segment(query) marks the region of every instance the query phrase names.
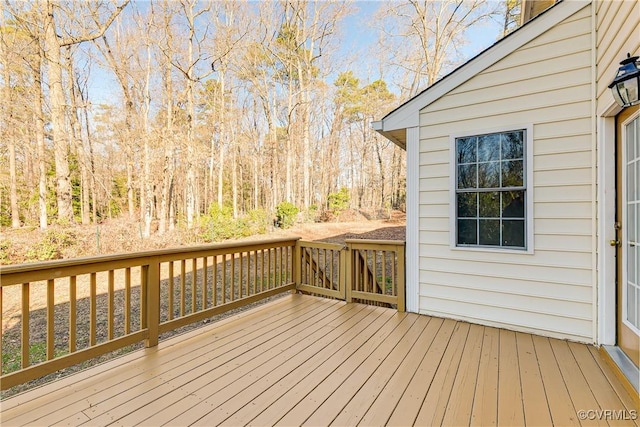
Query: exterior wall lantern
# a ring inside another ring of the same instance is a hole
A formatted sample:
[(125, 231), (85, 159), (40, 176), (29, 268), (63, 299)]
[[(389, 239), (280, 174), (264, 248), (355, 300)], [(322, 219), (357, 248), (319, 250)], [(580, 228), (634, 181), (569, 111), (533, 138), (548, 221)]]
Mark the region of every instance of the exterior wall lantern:
[(616, 76), (609, 86), (616, 101), (621, 107), (628, 107), (639, 103), (640, 71), (638, 68), (638, 56), (631, 57), (628, 53), (627, 58), (621, 62)]

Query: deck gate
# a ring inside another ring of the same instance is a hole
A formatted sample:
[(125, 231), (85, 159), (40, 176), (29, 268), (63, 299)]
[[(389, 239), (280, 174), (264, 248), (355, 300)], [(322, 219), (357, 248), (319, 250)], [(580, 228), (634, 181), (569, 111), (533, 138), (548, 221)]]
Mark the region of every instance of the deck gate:
[(405, 246), (403, 241), (379, 241), (354, 239), (346, 241), (346, 245), (319, 242), (299, 241), (296, 247), (296, 261), (294, 265), (299, 266), (296, 272), (297, 290), (315, 295), (344, 300), (348, 302), (358, 302), (395, 308), (399, 311), (405, 311)]

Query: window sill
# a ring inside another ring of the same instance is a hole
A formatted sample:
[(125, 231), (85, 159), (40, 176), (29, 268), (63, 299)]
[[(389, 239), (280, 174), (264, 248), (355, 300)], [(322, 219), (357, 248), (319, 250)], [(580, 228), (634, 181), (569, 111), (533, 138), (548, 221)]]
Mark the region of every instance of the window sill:
[(494, 253), (507, 254), (530, 255), (534, 254), (534, 249), (508, 249), (496, 247), (497, 248), (481, 247), (475, 247), (459, 246), (451, 245), (449, 249), (457, 251), (481, 252)]

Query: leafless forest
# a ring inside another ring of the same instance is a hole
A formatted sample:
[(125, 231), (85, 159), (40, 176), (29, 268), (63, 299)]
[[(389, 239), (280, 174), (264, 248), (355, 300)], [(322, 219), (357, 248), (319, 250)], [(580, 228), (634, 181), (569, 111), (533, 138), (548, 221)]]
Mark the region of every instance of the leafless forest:
[[(516, 25), (519, 1), (427, 1), (403, 0), (370, 4), (347, 1), (263, 1), (259, 2), (175, 0), (127, 1), (0, 1), (0, 225), (45, 229), (52, 224), (90, 224), (117, 218), (139, 221), (144, 236), (177, 228), (192, 229), (213, 215), (232, 218), (249, 215), (269, 220), (278, 206), (286, 201), (302, 212), (320, 214), (335, 208), (402, 209), (405, 197), (405, 152), (372, 131), (370, 124), (468, 58), (461, 53), (471, 27), (497, 21), (506, 33)], [(368, 16), (359, 12), (374, 9)]]

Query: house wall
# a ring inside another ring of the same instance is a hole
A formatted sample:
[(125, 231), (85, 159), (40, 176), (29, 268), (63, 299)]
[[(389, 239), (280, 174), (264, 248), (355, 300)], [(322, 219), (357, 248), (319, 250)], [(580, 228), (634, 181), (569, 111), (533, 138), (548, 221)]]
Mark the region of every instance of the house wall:
[[(589, 5), (424, 108), (420, 114), (419, 201), (419, 305), (421, 313), (466, 320), (512, 329), (588, 342), (594, 342), (595, 242), (593, 238), (595, 219), (595, 179), (592, 122), (592, 27), (591, 6)], [(534, 253), (510, 253), (488, 250), (468, 250), (450, 247), (449, 217), (450, 213), (450, 135), (464, 132), (479, 132), (489, 129), (533, 124), (533, 174), (533, 185), (527, 184), (534, 197)]]
[(621, 60), (625, 58), (627, 53), (640, 56), (640, 3), (635, 0), (627, 0), (614, 2), (599, 0), (595, 3), (596, 24), (595, 61), (597, 65), (594, 78), (596, 82), (595, 89), (597, 125), (596, 131), (597, 135), (598, 183), (597, 193), (598, 197), (598, 246), (597, 250), (598, 280), (598, 343), (612, 345), (617, 342), (616, 321), (616, 267), (615, 250), (609, 245), (609, 241), (617, 239), (614, 224), (616, 216), (615, 181), (615, 116), (621, 109), (615, 103), (608, 86), (616, 74)]
[(596, 94), (598, 110), (601, 111), (609, 107), (614, 101), (608, 86), (615, 76), (619, 66), (619, 62), (626, 58), (627, 52), (634, 56), (640, 56), (640, 3), (636, 0), (615, 1), (599, 0), (596, 4), (596, 59), (597, 63), (596, 88)]

